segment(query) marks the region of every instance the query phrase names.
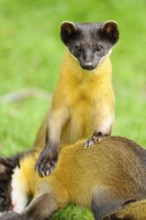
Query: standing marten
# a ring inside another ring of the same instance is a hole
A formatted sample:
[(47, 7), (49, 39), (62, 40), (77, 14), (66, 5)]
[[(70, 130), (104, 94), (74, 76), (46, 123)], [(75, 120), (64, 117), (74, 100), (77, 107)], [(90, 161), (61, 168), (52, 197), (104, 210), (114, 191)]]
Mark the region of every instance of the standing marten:
[(83, 23), (63, 22), (61, 26), (61, 39), (68, 49), (62, 64), (61, 72), (58, 84), (53, 97), (51, 108), (47, 117), (41, 127), (34, 145), (36, 147), (43, 148), (36, 165), (36, 168), (41, 176), (48, 175), (54, 167), (58, 158), (59, 150), (59, 146), (64, 146), (73, 143), (82, 138), (90, 138), (83, 144), (87, 147), (93, 145), (96, 139), (102, 140), (100, 139), (111, 134), (112, 127), (114, 120), (114, 94), (112, 86), (112, 68), (109, 56), (112, 50), (112, 48), (118, 40), (119, 34), (117, 23), (113, 21), (107, 21), (104, 23)]
[(138, 201), (136, 201), (132, 200), (128, 201), (125, 203), (124, 203), (122, 207), (115, 211), (116, 212), (109, 216), (108, 216), (107, 220), (146, 220), (146, 199)]
[(85, 148), (82, 146), (85, 140), (79, 141), (62, 149), (56, 167), (49, 176), (41, 178), (38, 173), (34, 170), (34, 166), (38, 157), (38, 152), (28, 155), (20, 160), (20, 168), (15, 169), (12, 179), (12, 203), (13, 211), (4, 214), (0, 219), (1, 220), (43, 220), (50, 219), (53, 213), (69, 204), (75, 204), (79, 206), (92, 208), (91, 209), (96, 220), (102, 220), (106, 216), (112, 213), (126, 201), (132, 198), (140, 200), (146, 198), (146, 151), (134, 142), (125, 138), (112, 136), (106, 138), (100, 142), (97, 141), (95, 145), (91, 148)]

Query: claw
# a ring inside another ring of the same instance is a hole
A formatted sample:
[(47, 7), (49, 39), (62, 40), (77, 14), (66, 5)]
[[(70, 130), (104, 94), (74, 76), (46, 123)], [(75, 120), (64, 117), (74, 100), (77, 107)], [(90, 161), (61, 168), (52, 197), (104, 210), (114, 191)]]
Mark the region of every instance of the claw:
[(44, 177), (45, 175), (45, 173), (43, 172), (38, 173), (42, 176), (40, 177)]
[(46, 170), (46, 175), (47, 177), (50, 173), (49, 169), (47, 172)]
[(94, 138), (90, 137), (92, 138), (90, 138), (85, 142), (84, 146), (85, 148), (90, 147), (95, 144), (95, 142)]
[(84, 144), (85, 149), (86, 147), (90, 147), (96, 143), (96, 141), (97, 141), (101, 142), (104, 138), (108, 136), (108, 134), (104, 134), (104, 136), (102, 132), (97, 132), (99, 133), (94, 132), (92, 137), (90, 137)]
[(104, 138), (105, 137), (101, 136), (98, 138), (99, 142), (101, 142)]
[(38, 164), (36, 164), (35, 169), (38, 173), (39, 168)]
[(45, 160), (40, 161), (42, 160), (38, 161), (38, 163), (36, 165), (35, 169), (39, 174), (41, 177), (48, 176), (54, 169), (56, 165), (56, 162), (54, 161), (50, 161), (50, 163), (48, 159), (43, 159)]

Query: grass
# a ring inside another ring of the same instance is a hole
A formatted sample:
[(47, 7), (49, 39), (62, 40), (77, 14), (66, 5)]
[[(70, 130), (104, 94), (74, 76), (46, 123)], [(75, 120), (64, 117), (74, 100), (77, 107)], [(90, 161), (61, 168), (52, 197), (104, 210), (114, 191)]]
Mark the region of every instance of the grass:
[[(10, 103), (6, 101), (2, 102), (3, 96), (7, 94), (19, 93), (23, 90), (28, 90), (32, 88), (36, 88), (49, 93), (53, 93), (58, 77), (58, 73), (65, 49), (60, 40), (59, 33), (60, 23), (65, 20), (84, 22), (91, 21), (103, 21), (113, 19), (117, 21), (119, 25), (120, 35), (120, 40), (113, 50), (112, 58), (113, 68), (113, 84), (116, 95), (116, 119), (113, 134), (129, 137), (145, 147), (146, 145), (145, 125), (146, 111), (146, 64), (145, 59), (146, 55), (145, 48), (146, 50), (145, 7), (145, 0), (138, 1), (134, 0), (123, 0), (121, 4), (117, 0), (97, 1), (93, 0), (87, 1), (68, 0), (67, 2), (51, 0), (20, 0), (1, 0), (0, 3), (0, 125), (0, 146), (1, 154), (10, 155), (27, 148), (30, 148), (32, 144), (39, 126), (51, 102), (51, 98), (42, 97), (31, 97)], [(65, 219), (92, 219), (88, 211), (82, 212), (79, 208), (70, 206), (64, 211), (54, 216), (54, 220)]]

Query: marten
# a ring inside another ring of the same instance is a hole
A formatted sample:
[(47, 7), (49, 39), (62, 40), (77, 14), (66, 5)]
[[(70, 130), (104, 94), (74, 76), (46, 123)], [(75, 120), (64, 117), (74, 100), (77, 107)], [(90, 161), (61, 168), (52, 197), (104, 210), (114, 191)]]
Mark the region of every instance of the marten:
[(53, 97), (51, 108), (47, 117), (41, 127), (34, 145), (36, 148), (38, 147), (43, 149), (37, 162), (36, 168), (41, 176), (48, 175), (54, 167), (58, 157), (60, 147), (75, 143), (79, 139), (86, 138), (84, 145), (86, 147), (93, 145), (96, 139), (102, 140), (102, 138), (111, 134), (114, 118), (114, 94), (112, 86), (112, 68), (109, 56), (112, 50), (112, 48), (118, 40), (119, 34), (117, 23), (114, 21), (107, 21), (103, 23), (84, 23), (62, 22), (60, 34), (63, 42), (68, 49), (65, 55), (62, 66), (59, 81)]
[(85, 148), (82, 146), (85, 140), (81, 140), (73, 144), (61, 149), (57, 165), (51, 174), (42, 178), (34, 169), (34, 166), (38, 157), (39, 152), (30, 153), (20, 160), (20, 167), (16, 168), (12, 177), (12, 192), (11, 194), (13, 211), (4, 213), (0, 219), (1, 220), (36, 220), (43, 220), (50, 219), (53, 213), (69, 204), (74, 204), (79, 206), (91, 208), (95, 219), (98, 220), (102, 220), (105, 216), (109, 216), (111, 214), (126, 201), (132, 198), (140, 200), (146, 198), (146, 150), (145, 150), (133, 141), (126, 138), (115, 136), (108, 136), (100, 142), (98, 141), (90, 148)]
[(115, 211), (116, 212), (107, 217), (107, 220), (146, 220), (146, 199), (138, 201), (137, 201), (133, 199), (132, 199), (128, 201), (122, 205), (122, 207)]

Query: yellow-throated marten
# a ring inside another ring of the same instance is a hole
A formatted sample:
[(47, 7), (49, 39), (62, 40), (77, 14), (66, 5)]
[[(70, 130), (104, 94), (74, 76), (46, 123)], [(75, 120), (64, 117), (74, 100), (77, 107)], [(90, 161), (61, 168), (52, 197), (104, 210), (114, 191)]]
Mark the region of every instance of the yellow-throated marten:
[[(112, 136), (106, 138), (102, 141), (97, 143), (91, 148), (83, 148), (82, 144), (83, 144), (85, 140), (81, 141), (62, 149), (56, 167), (49, 176), (42, 178), (39, 175), (34, 169), (35, 164), (38, 156), (37, 152), (26, 156), (20, 162), (20, 168), (16, 168), (12, 180), (12, 202), (13, 212), (7, 213), (2, 216), (0, 220), (36, 220), (46, 220), (57, 210), (66, 206), (69, 204), (75, 204), (84, 207), (90, 207), (96, 220), (102, 220), (104, 216), (110, 215), (112, 213), (126, 201), (132, 198), (135, 199), (142, 199), (146, 198), (146, 151), (134, 142), (125, 138)], [(31, 199), (30, 203), (27, 207), (30, 197)], [(16, 212), (21, 214), (14, 213)]]
[(36, 164), (36, 168), (41, 176), (49, 174), (54, 166), (58, 158), (59, 146), (64, 146), (73, 143), (82, 138), (89, 138), (85, 143), (85, 147), (93, 145), (97, 137), (100, 141), (102, 137), (110, 135), (114, 119), (114, 94), (112, 86), (112, 71), (111, 62), (109, 56), (115, 43), (118, 41), (119, 33), (117, 23), (113, 21), (107, 21), (104, 23), (80, 23), (64, 22), (61, 26), (61, 38), (64, 44), (67, 46), (68, 50), (63, 61), (61, 72), (58, 84), (53, 97), (51, 109), (40, 130), (34, 145), (35, 147), (44, 148)]
[(125, 203), (124, 203), (122, 207), (115, 211), (115, 213), (114, 213), (107, 218), (109, 220), (146, 220), (146, 199), (138, 201), (131, 200)]

